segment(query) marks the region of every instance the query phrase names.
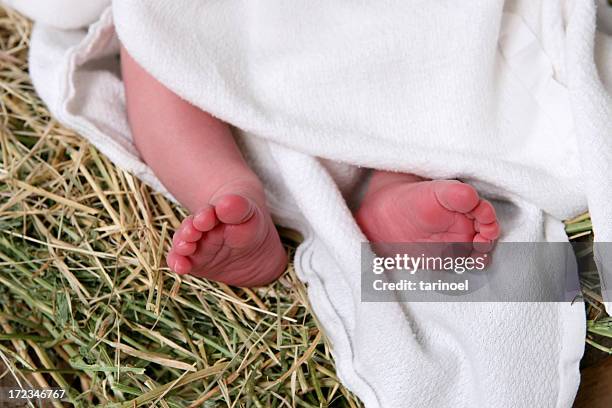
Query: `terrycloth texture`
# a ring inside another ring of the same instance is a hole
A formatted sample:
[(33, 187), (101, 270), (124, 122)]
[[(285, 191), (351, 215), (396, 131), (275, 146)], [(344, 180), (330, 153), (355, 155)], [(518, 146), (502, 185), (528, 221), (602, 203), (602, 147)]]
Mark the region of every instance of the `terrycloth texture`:
[(39, 23), (65, 30), (76, 29), (88, 26), (98, 20), (101, 14), (110, 4), (112, 0), (86, 0), (87, 5), (83, 0), (54, 0), (50, 1), (40, 0), (2, 0), (3, 3), (18, 10), (22, 13), (30, 17)]
[[(125, 119), (123, 87), (118, 72), (116, 31), (131, 55), (155, 77), (184, 98), (239, 128), (243, 149), (265, 183), (273, 213), (279, 222), (300, 230), (306, 238), (294, 258), (299, 276), (308, 284), (310, 301), (332, 343), (340, 379), (370, 407), (571, 406), (578, 384), (578, 362), (583, 351), (584, 315), (582, 304), (360, 303), (360, 242), (365, 241), (345, 202), (361, 173), (355, 166), (411, 172), (433, 178), (461, 178), (495, 201), (506, 241), (565, 241), (561, 220), (591, 208), (597, 240), (612, 241), (612, 183), (609, 170), (612, 162), (610, 98), (604, 87), (611, 77), (610, 39), (601, 33), (594, 44), (595, 8), (591, 1), (525, 1), (421, 2), (268, 1), (120, 0), (86, 32), (61, 30), (38, 24), (32, 37), (31, 72), (37, 89), (58, 120), (80, 132), (119, 165), (130, 170), (156, 188), (164, 189), (137, 154)], [(517, 267), (517, 280), (528, 289), (537, 284), (534, 271)]]

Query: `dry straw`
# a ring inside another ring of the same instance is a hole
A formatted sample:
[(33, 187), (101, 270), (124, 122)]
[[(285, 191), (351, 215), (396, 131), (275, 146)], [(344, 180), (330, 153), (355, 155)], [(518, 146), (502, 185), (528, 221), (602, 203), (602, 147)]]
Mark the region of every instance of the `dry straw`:
[[(0, 11), (0, 135), (1, 141), (0, 196), (0, 354), (10, 369), (2, 375), (16, 376), (23, 385), (69, 387), (71, 403), (78, 406), (100, 405), (181, 407), (188, 406), (360, 406), (337, 380), (329, 349), (309, 309), (304, 288), (291, 267), (277, 283), (263, 289), (244, 290), (170, 273), (162, 261), (172, 233), (186, 212), (112, 164), (82, 138), (55, 122), (32, 90), (26, 63), (30, 23), (15, 13)], [(289, 234), (284, 234), (289, 252), (295, 249)]]
[[(74, 406), (150, 406), (173, 407), (225, 406), (280, 407), (361, 406), (337, 380), (328, 345), (310, 312), (304, 287), (298, 280), (291, 266), (276, 284), (257, 290), (239, 289), (170, 273), (162, 261), (172, 233), (186, 213), (124, 171), (118, 169), (86, 141), (54, 121), (35, 94), (27, 74), (27, 57), (30, 22), (13, 12), (0, 10), (0, 349), (0, 355), (7, 369), (0, 376), (12, 377), (24, 386), (69, 388), (69, 399)], [(591, 323), (591, 332), (609, 336), (594, 282), (588, 300), (591, 315), (600, 319)], [(590, 222), (587, 215), (568, 224), (568, 231), (575, 236), (590, 235)], [(283, 234), (290, 254), (294, 248), (295, 238), (289, 232)], [(589, 341), (604, 349), (594, 338)]]

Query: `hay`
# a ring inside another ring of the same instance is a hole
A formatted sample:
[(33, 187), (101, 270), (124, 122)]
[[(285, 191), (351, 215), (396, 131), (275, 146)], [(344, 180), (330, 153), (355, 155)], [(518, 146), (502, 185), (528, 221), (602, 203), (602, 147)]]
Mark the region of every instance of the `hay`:
[[(290, 266), (281, 279), (270, 287), (254, 290), (240, 289), (170, 273), (162, 261), (172, 233), (186, 213), (124, 171), (118, 169), (86, 141), (54, 121), (35, 94), (27, 74), (27, 54), (30, 23), (17, 14), (0, 10), (0, 138), (1, 142), (0, 199), (0, 356), (9, 369), (3, 375), (12, 375), (21, 383), (41, 387), (58, 386), (69, 390), (69, 400), (76, 406), (98, 405), (183, 407), (194, 406), (345, 406), (356, 407), (362, 405), (337, 381), (328, 346), (310, 312), (304, 288)], [(597, 282), (591, 282), (586, 297), (591, 318), (589, 343), (611, 352), (597, 340), (598, 336), (612, 337), (612, 330), (597, 297)], [(591, 226), (587, 215), (568, 223), (568, 233), (575, 239), (588, 239)], [(295, 238), (288, 231), (283, 234), (290, 255), (295, 247)]]
[[(36, 96), (25, 72), (30, 23), (17, 14), (0, 11), (0, 135), (1, 139), (0, 248), (0, 355), (11, 371), (23, 383), (40, 387), (59, 386), (70, 390), (70, 401), (77, 406), (105, 405), (182, 407), (187, 406), (361, 406), (337, 380), (328, 347), (309, 309), (304, 286), (297, 279), (291, 265), (280, 281), (264, 289), (244, 290), (171, 273), (162, 262), (173, 230), (187, 213), (112, 164), (82, 138), (54, 121)], [(295, 249), (289, 234), (284, 234), (289, 253)]]

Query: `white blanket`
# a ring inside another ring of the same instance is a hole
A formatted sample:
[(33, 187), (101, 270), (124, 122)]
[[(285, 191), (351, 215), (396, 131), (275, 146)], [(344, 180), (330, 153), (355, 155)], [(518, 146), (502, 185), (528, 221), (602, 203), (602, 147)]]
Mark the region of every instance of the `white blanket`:
[[(294, 257), (297, 272), (308, 285), (310, 301), (332, 344), (339, 378), (370, 407), (571, 406), (579, 381), (578, 364), (583, 348), (585, 324), (582, 303), (362, 303), (360, 299), (360, 242), (365, 241), (345, 202), (361, 173), (357, 166), (410, 172), (433, 178), (459, 178), (471, 183), (495, 203), (503, 231), (502, 241), (566, 241), (561, 220), (590, 209), (598, 241), (612, 241), (612, 103), (605, 86), (612, 84), (612, 48), (610, 37), (595, 31), (595, 4), (588, 0), (564, 1), (537, 0), (452, 2), (380, 1), (375, 2), (275, 1), (118, 0), (92, 20), (107, 2), (56, 1), (72, 6), (37, 16), (36, 0), (20, 0), (16, 5), (37, 20), (31, 43), (31, 72), (36, 88), (58, 120), (90, 139), (103, 153), (159, 190), (164, 188), (136, 154), (125, 118), (123, 86), (117, 69), (118, 36), (136, 61), (181, 97), (237, 127), (245, 153), (265, 183), (271, 208), (278, 222), (301, 231), (306, 238)], [(534, 284), (533, 272), (517, 270), (517, 279), (527, 287)]]

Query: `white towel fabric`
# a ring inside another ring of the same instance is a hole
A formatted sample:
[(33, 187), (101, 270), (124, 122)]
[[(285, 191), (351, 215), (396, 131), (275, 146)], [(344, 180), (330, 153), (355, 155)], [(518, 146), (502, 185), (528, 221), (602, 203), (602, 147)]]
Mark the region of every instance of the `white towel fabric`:
[[(59, 120), (91, 140), (103, 153), (159, 190), (164, 188), (136, 154), (125, 117), (123, 88), (118, 71), (118, 37), (143, 67), (183, 98), (237, 127), (244, 151), (266, 185), (272, 210), (278, 222), (301, 231), (306, 239), (296, 252), (296, 271), (307, 284), (312, 305), (331, 342), (340, 379), (370, 407), (571, 406), (579, 382), (578, 363), (582, 354), (585, 328), (583, 305), (563, 303), (361, 303), (360, 298), (360, 242), (365, 241), (344, 200), (361, 173), (357, 166), (410, 172), (433, 178), (459, 178), (475, 185), (484, 196), (494, 200), (502, 224), (504, 241), (566, 241), (561, 220), (590, 208), (597, 240), (612, 242), (612, 103), (608, 91), (612, 82), (612, 44), (609, 36), (595, 32), (595, 3), (587, 0), (442, 1), (430, 2), (269, 1), (117, 0), (92, 23), (91, 16), (110, 2), (76, 2), (52, 15), (37, 16), (33, 3), (65, 4), (66, 0), (22, 0), (14, 4), (37, 20), (31, 42), (30, 70), (37, 90)], [(517, 280), (535, 286), (534, 272), (517, 270)]]

